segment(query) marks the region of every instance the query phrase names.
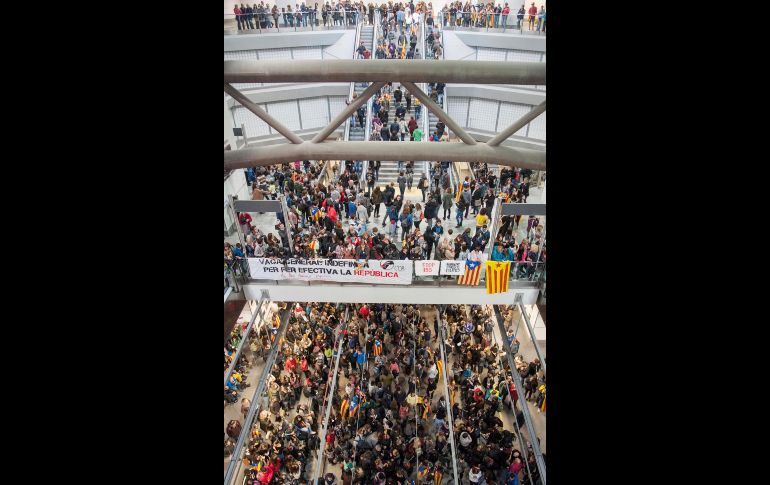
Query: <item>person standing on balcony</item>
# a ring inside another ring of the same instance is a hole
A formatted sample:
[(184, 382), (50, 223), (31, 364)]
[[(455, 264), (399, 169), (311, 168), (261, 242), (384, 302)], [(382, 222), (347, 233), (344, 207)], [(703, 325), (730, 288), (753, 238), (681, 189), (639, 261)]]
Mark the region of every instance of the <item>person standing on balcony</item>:
[(545, 34), (546, 28), (546, 11), (544, 6), (541, 6), (540, 12), (539, 13), (540, 27), (540, 31), (544, 32)]
[(507, 25), (507, 18), (510, 12), (510, 9), (508, 3), (505, 3), (505, 5), (501, 11), (501, 25), (499, 26), (506, 27)]
[(522, 5), (517, 14), (517, 29), (520, 30), (522, 29), (522, 20), (524, 19), (525, 13), (525, 8), (523, 4)]
[(254, 23), (253, 23), (256, 11), (251, 7), (247, 5), (246, 7), (247, 15), (247, 19), (249, 26), (251, 29), (255, 29)]
[(401, 9), (399, 9), (396, 14), (396, 18), (398, 25), (398, 29), (401, 31), (403, 29), (404, 17), (404, 11)]
[(528, 11), (528, 26), (530, 31), (533, 30), (535, 22), (536, 17), (538, 12), (537, 8), (535, 7), (535, 3), (533, 2), (530, 7)]
[(237, 30), (243, 30), (244, 26), (242, 24), (242, 13), (238, 5), (239, 4), (235, 4), (233, 11), (235, 15), (237, 23)]

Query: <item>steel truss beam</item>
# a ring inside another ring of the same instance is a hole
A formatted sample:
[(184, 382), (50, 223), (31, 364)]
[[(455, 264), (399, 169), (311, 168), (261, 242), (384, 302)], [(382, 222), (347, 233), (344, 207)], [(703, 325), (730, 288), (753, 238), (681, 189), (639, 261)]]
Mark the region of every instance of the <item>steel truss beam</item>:
[[(546, 170), (546, 152), (522, 148), (502, 147), (498, 145), (544, 111), (545, 101), (486, 143), (479, 143), (451, 118), (418, 87), (414, 82), (438, 82), (539, 85), (545, 83), (545, 65), (541, 63), (526, 63), (479, 61), (381, 60), (375, 63), (362, 63), (355, 60), (305, 60), (301, 63), (282, 60), (269, 61), (224, 61), (225, 91), (240, 103), (290, 140), (291, 144), (270, 145), (224, 152), (225, 170), (281, 163), (290, 160), (391, 160), (418, 161), (429, 160), (459, 162), (486, 162), (538, 170)], [(412, 93), (451, 130), (463, 140), (464, 144), (430, 143), (404, 143), (395, 145), (390, 142), (322, 142), (360, 106), (364, 104), (386, 81), (399, 81)], [(228, 83), (271, 82), (315, 82), (319, 81), (373, 82), (368, 88), (309, 142), (303, 140)]]
[(386, 82), (390, 81), (433, 82), (479, 84), (497, 84), (542, 85), (546, 84), (546, 70), (545, 63), (535, 62), (513, 62), (442, 60), (381, 60), (371, 63), (363, 63), (357, 60), (304, 60), (297, 62), (288, 60), (248, 61), (224, 61), (224, 83), (289, 82)]
[(347, 142), (337, 142), (290, 144), (256, 147), (224, 152), (224, 166), (225, 170), (275, 164), (293, 160), (388, 160), (421, 161), (426, 160), (460, 162), (485, 162), (537, 170), (546, 170), (546, 151), (501, 146), (492, 147), (485, 144), (467, 145), (463, 143), (430, 143), (363, 141)]

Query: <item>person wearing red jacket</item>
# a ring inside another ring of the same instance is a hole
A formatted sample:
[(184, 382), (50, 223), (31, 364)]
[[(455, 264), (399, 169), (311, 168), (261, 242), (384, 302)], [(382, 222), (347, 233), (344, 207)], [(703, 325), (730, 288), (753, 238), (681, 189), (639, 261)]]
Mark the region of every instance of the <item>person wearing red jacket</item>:
[(537, 15), (538, 11), (536, 7), (535, 8), (535, 3), (533, 2), (528, 10), (528, 22), (529, 30), (533, 30), (534, 26), (535, 19)]
[(242, 13), (240, 9), (236, 3), (234, 8), (233, 11), (236, 17), (237, 25), (237, 30), (241, 30), (243, 29), (242, 24)]
[(505, 7), (503, 8), (501, 13), (502, 19), (501, 24), (504, 26), (508, 25), (507, 24), (507, 16), (508, 16), (510, 12), (510, 7), (509, 9), (508, 3), (505, 3)]
[(515, 408), (518, 400), (518, 395), (515, 384), (509, 376), (509, 392)]
[(368, 305), (364, 304), (360, 310), (359, 312), (362, 318), (368, 321), (369, 315), (370, 315), (370, 311), (368, 307)]
[(289, 372), (293, 370), (297, 363), (296, 357), (292, 356), (290, 358), (286, 360), (285, 365), (285, 369), (288, 373)]
[(414, 117), (412, 116), (409, 121), (407, 126), (410, 133), (411, 135), (417, 127), (418, 126), (416, 121)]
[(327, 218), (328, 216), (335, 225), (336, 225), (338, 218), (338, 214), (333, 204), (327, 204)]
[(247, 235), (251, 234), (251, 228), (252, 218), (249, 213), (245, 212), (240, 212), (238, 215), (239, 223), (244, 234)]

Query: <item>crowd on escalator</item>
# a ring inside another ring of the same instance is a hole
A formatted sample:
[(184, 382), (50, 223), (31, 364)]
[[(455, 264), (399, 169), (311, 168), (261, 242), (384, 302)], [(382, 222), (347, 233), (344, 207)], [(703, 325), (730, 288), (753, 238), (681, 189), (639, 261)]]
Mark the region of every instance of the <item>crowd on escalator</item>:
[[(467, 476), (471, 483), (538, 484), (539, 474), (531, 444), (520, 434), (525, 422), (520, 397), (535, 401), (541, 399), (530, 387), (538, 387), (538, 378), (542, 383), (542, 408), (544, 413), (545, 380), (539, 359), (527, 363), (518, 352), (520, 344), (514, 335), (510, 317), (503, 322), (507, 328), (506, 337), (514, 355), (516, 370), (524, 383), (525, 393), (516, 388), (502, 343), (496, 341), (489, 307), (458, 305), (450, 305), (445, 309), (447, 359), (449, 386), (455, 434), (459, 447), (458, 457), (461, 477)], [(506, 427), (502, 418), (512, 423)]]
[(231, 448), (242, 432), (247, 433), (242, 454), (237, 457), (242, 460), (245, 473), (245, 485), (292, 484), (305, 483), (304, 477), (310, 474), (307, 470), (320, 443), (318, 433), (324, 417), (323, 413), (338, 332), (343, 318), (344, 308), (329, 304), (311, 303), (284, 308), (289, 320), (284, 336), (275, 341), (280, 319), (262, 334), (255, 337), (251, 342), (262, 340), (263, 346), (250, 347), (252, 364), (267, 360), (272, 345), (279, 345), (274, 362), (267, 374), (264, 397), (257, 398), (257, 403), (266, 402), (255, 413), (252, 425), (249, 429), (243, 429), (252, 403), (242, 403), (241, 409), (244, 419), (231, 420), (226, 429)]
[[(328, 405), (329, 414), (324, 453), (326, 468), (323, 473), (326, 484), (362, 482), (383, 485), (417, 479), (439, 482), (452, 470), (449, 421), (451, 413), (459, 476), (473, 483), (537, 484), (538, 473), (532, 449), (525, 439), (519, 439), (524, 422), (520, 399), (530, 400), (545, 413), (545, 378), (538, 358), (528, 363), (518, 354), (519, 342), (513, 335), (513, 311), (506, 311), (504, 323), (516, 368), (525, 390), (517, 390), (499, 342), (495, 341), (489, 309), (476, 306), (452, 305), (446, 308), (441, 321), (423, 314), (418, 306), (391, 304), (356, 304), (338, 305), (314, 303), (283, 305), (272, 322), (252, 331), (241, 355), (247, 368), (267, 360), (272, 346), (278, 345), (275, 361), (266, 375), (265, 398), (254, 398), (257, 406), (251, 428), (244, 428), (252, 403), (244, 391), (235, 386), (236, 400), (225, 398), (226, 405), (239, 405), (243, 419), (231, 419), (226, 428), (225, 454), (231, 453), (242, 432), (246, 433), (243, 450), (236, 458), (242, 460), (246, 485), (302, 484), (316, 469), (315, 452), (320, 446), (320, 432)], [(338, 379), (334, 391), (328, 392), (341, 339)], [(283, 317), (290, 320), (283, 336), (276, 336)], [(238, 344), (236, 331), (226, 345), (231, 350)], [(441, 360), (440, 344), (444, 344), (447, 362)], [(446, 376), (448, 395), (442, 391)]]

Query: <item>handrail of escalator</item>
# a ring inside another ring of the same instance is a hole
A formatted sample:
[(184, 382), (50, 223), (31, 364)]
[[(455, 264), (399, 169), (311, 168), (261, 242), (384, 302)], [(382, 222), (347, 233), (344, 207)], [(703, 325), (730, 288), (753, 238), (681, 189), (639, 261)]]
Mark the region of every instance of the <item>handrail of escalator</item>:
[(263, 370), (251, 400), (252, 404), (243, 424), (241, 433), (234, 449), (224, 477), (224, 485), (235, 485), (235, 481), (240, 469), (243, 465), (242, 454), (243, 448), (247, 440), (250, 435), (250, 431), (258, 411), (261, 407), (261, 397), (265, 390), (268, 376), (276, 359), (281, 342), (289, 322), (292, 309), (296, 303), (290, 303), (283, 311), (281, 318), (281, 323), (276, 335), (269, 355), (265, 362)]
[(328, 387), (325, 394), (323, 403), (319, 410), (324, 410), (324, 417), (322, 421), (323, 425), (319, 437), (319, 448), (317, 454), (317, 460), (314, 473), (311, 479), (314, 484), (318, 484), (321, 477), (324, 460), (324, 454), (330, 414), (336, 392), (337, 380), (339, 373), (339, 366), (344, 340), (342, 331), (347, 329), (347, 323), (349, 320), (349, 308), (346, 303), (346, 308), (341, 322), (335, 329), (334, 336), (337, 347), (334, 357), (334, 372), (330, 375), (331, 383), (327, 380)]
[[(229, 365), (224, 377), (224, 385), (226, 386), (236, 366), (241, 355), (241, 353), (245, 343), (249, 338), (250, 332), (259, 316), (261, 322), (264, 318), (265, 311), (269, 305), (269, 301), (260, 299), (257, 308), (252, 317), (247, 327), (241, 336), (241, 340), (233, 356), (233, 358)], [(240, 325), (237, 322), (236, 325)]]
[[(426, 21), (425, 23), (424, 12), (419, 25), (419, 39), (421, 55), (422, 59), (428, 59), (426, 48)], [(426, 106), (423, 105), (422, 112), (422, 120), (423, 142), (429, 139), (431, 135), (430, 130), (429, 114)], [(431, 161), (423, 161), (423, 167), (425, 176), (429, 181), (433, 180), (430, 174), (430, 167)], [(427, 83), (422, 82), (419, 86), (425, 94), (428, 92), (427, 87)]]
[[(356, 50), (360, 42), (360, 38), (362, 26), (362, 23), (359, 22), (356, 27), (356, 33), (354, 43), (353, 55), (353, 59), (356, 59)], [(350, 117), (347, 117), (345, 124), (344, 135), (344, 141), (349, 141), (350, 129)], [(349, 91), (348, 96), (348, 102), (351, 102), (353, 97), (355, 85), (355, 81), (350, 83)]]
[[(372, 114), (372, 106), (374, 97), (370, 97), (367, 102), (364, 141), (369, 141), (371, 136)], [(367, 174), (369, 160), (363, 160), (361, 172), (359, 179), (359, 186), (362, 190), (366, 188), (366, 172)], [(372, 25), (372, 45), (367, 47), (371, 50), (370, 60), (374, 60), (374, 54), (376, 50), (376, 28)]]

